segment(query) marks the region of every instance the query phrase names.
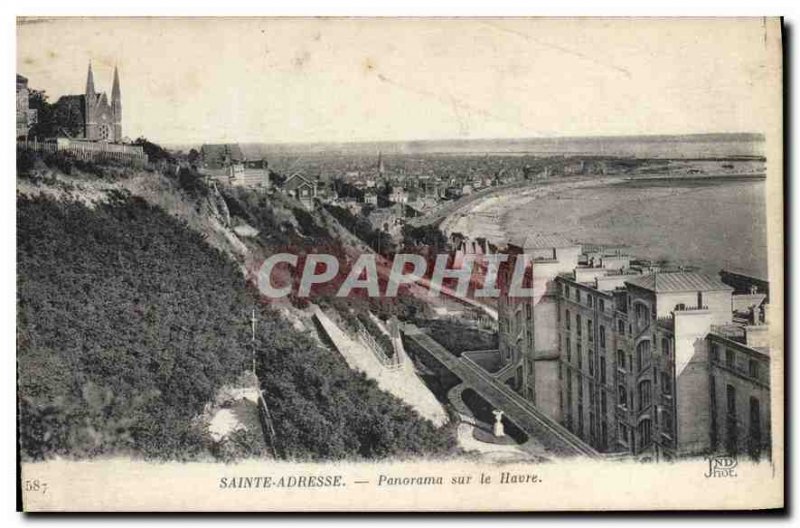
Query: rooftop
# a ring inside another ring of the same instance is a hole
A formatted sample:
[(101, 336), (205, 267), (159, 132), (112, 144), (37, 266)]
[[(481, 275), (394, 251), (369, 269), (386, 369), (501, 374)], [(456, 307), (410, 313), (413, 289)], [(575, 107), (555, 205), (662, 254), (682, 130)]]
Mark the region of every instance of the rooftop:
[(697, 272), (660, 272), (644, 275), (626, 281), (626, 284), (635, 286), (658, 293), (671, 292), (712, 291), (732, 291), (733, 289), (714, 276)]
[(313, 181), (305, 176), (301, 172), (296, 172), (288, 177), (286, 181), (284, 182), (283, 187), (286, 190), (294, 190), (304, 185), (313, 186)]
[(532, 234), (522, 239), (521, 237), (513, 240), (511, 243), (526, 250), (529, 249), (547, 249), (573, 247), (578, 246), (578, 244), (572, 242), (561, 235), (551, 234)]

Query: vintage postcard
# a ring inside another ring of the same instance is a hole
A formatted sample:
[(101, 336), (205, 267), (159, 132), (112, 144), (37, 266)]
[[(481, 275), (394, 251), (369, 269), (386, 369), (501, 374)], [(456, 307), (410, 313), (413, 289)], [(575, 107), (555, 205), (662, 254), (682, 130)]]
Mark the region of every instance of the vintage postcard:
[(784, 375), (782, 22), (775, 18), (19, 18), (16, 25), (17, 432), (22, 510), (29, 512), (110, 511), (495, 511), (758, 510), (784, 508)]

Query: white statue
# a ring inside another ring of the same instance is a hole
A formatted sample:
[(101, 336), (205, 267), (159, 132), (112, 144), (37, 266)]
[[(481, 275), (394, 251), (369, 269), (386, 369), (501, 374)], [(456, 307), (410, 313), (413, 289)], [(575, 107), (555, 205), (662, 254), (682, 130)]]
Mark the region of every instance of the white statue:
[(502, 421), (503, 411), (499, 410), (492, 410), (496, 420), (493, 426), (493, 432), (495, 437), (505, 437), (504, 427)]

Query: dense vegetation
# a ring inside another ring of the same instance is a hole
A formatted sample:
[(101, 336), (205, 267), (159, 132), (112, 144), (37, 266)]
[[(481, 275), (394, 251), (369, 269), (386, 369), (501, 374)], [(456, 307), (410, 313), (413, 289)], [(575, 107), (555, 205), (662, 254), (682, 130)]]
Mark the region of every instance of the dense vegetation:
[(449, 351), (458, 356), (467, 351), (498, 349), (498, 333), (468, 327), (459, 322), (455, 322), (444, 319), (433, 319), (419, 322), (418, 324), (428, 329), (429, 335)]
[(336, 219), (340, 224), (379, 253), (383, 255), (390, 255), (396, 250), (395, 245), (389, 234), (384, 231), (378, 229), (374, 229), (366, 217), (353, 215), (350, 211), (344, 208), (328, 204), (325, 207)]
[(242, 371), (246, 364), (247, 317), (250, 304), (238, 271), (223, 255), (208, 247), (199, 236), (144, 202), (119, 196), (114, 202), (91, 210), (74, 203), (60, 203), (45, 199), (18, 198), (18, 341), (21, 444), (24, 455), (35, 458), (56, 454), (90, 455), (123, 450), (167, 458), (191, 457), (201, 452), (208, 440), (192, 421), (221, 385)]
[(438, 430), (428, 421), (420, 419), (416, 412), (387, 393), (379, 390), (375, 381), (349, 369), (342, 358), (315, 344), (310, 338), (292, 331), (285, 322), (277, 321), (264, 330), (262, 340), (268, 344), (259, 357), (259, 373), (268, 406), (279, 437), (277, 449), (280, 455), (293, 459), (326, 459), (396, 457), (400, 458), (423, 455), (445, 455), (455, 450), (455, 440), (451, 430)]
[[(249, 314), (257, 298), (247, 287), (235, 264), (174, 218), (140, 200), (121, 194), (94, 208), (43, 198), (18, 197), (18, 334), (20, 442), (24, 458), (43, 458), (55, 455), (84, 457), (107, 453), (126, 453), (166, 459), (190, 459), (211, 453), (227, 459), (196, 420), (218, 389), (249, 367), (250, 349)], [(342, 359), (284, 321), (275, 310), (258, 305), (258, 370), (277, 434), (278, 454), (290, 458), (323, 459), (440, 454), (453, 450), (453, 436), (418, 417), (412, 409), (377, 388), (375, 383), (349, 369)], [(247, 207), (254, 196), (242, 195), (239, 212), (258, 226), (274, 221), (275, 230), (263, 232), (263, 242), (285, 244), (300, 236), (272, 211)], [(311, 233), (321, 236), (311, 217), (296, 221)], [(238, 442), (237, 456), (246, 455), (248, 441)]]

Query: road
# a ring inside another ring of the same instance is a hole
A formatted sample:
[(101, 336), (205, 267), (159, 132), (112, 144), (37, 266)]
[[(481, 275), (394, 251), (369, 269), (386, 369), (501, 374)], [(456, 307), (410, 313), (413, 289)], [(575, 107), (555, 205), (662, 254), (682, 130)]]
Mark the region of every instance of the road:
[(445, 367), (461, 379), (463, 383), (479, 393), (489, 404), (503, 411), (508, 418), (529, 436), (538, 440), (549, 451), (559, 456), (582, 456), (594, 458), (601, 457), (600, 453), (555, 421), (545, 415), (522, 397), (500, 382), (493, 380), (490, 374), (465, 358), (455, 356), (418, 328), (412, 325), (405, 325), (404, 335), (415, 344), (428, 352)]

